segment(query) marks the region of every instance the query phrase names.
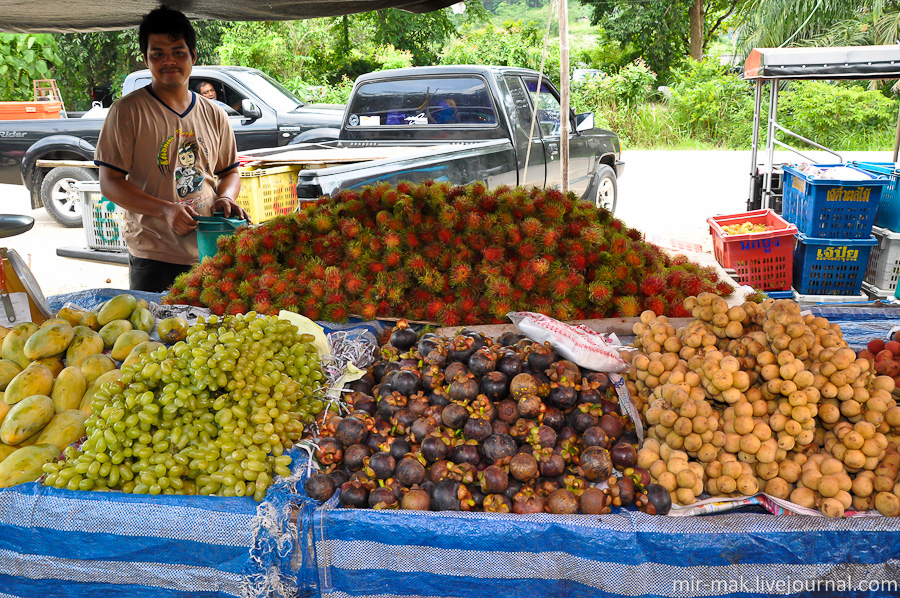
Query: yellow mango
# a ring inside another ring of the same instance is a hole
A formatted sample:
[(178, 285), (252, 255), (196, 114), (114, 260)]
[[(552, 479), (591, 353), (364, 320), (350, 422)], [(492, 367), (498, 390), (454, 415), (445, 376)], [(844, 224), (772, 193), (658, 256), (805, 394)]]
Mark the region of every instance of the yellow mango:
[(51, 318), (44, 321), (39, 325), (39, 329), (61, 323), (65, 323), (68, 324), (68, 321), (62, 318)]
[(128, 319), (137, 306), (137, 301), (135, 297), (129, 294), (125, 293), (112, 298), (104, 304), (98, 312), (97, 318), (100, 325), (104, 326), (115, 320)]
[(85, 435), (85, 421), (89, 416), (76, 408), (57, 413), (46, 425), (37, 439), (36, 444), (46, 443), (55, 445), (61, 453), (68, 446)]
[(136, 362), (144, 355), (155, 351), (165, 346), (161, 343), (156, 341), (146, 341), (135, 346), (124, 360), (122, 366), (126, 366)]
[(130, 320), (135, 330), (141, 330), (149, 334), (153, 331), (155, 324), (155, 318), (149, 309), (137, 307), (131, 315)]
[(36, 444), (38, 439), (40, 435), (40, 430), (30, 436), (26, 439), (18, 443), (16, 446), (22, 448), (20, 447), (30, 446)]
[(120, 335), (133, 329), (133, 327), (130, 321), (126, 319), (117, 319), (111, 321), (104, 325), (98, 333), (103, 341), (105, 349), (111, 349), (114, 345), (116, 340)]
[(33, 361), (60, 354), (65, 352), (74, 337), (73, 327), (67, 322), (63, 320), (59, 320), (51, 324), (42, 326), (33, 334), (29, 337), (24, 345), (23, 350), (24, 356)]
[(0, 443), (0, 463), (19, 448), (17, 447), (8, 445)]
[(98, 333), (86, 327), (80, 326), (76, 327), (76, 334), (66, 353), (66, 362), (68, 366), (80, 366), (88, 356), (102, 353), (104, 349), (104, 342)]
[(110, 356), (115, 360), (120, 361), (124, 360), (135, 346), (143, 342), (147, 342), (150, 338), (148, 333), (142, 330), (130, 330), (118, 336), (113, 346)]
[(85, 312), (79, 324), (83, 326), (87, 327), (95, 331), (99, 331), (102, 326), (99, 323), (96, 311), (89, 311)]
[(2, 422), (10, 410), (12, 406), (8, 404), (4, 402), (0, 402), (0, 425)]
[(57, 318), (67, 321), (71, 326), (75, 327), (79, 325), (86, 312), (76, 308), (62, 307), (57, 314)]
[(149, 309), (149, 304), (147, 300), (142, 298), (136, 300), (136, 307), (138, 308)]
[(51, 396), (57, 414), (67, 410), (78, 409), (82, 399), (87, 389), (87, 384), (84, 376), (80, 368), (76, 366), (71, 366), (64, 369), (56, 378), (54, 382)]
[(162, 341), (168, 344), (173, 344), (179, 341), (185, 340), (187, 334), (188, 326), (187, 322), (183, 318), (177, 317), (172, 317), (160, 321), (157, 330), (159, 336)]
[(0, 463), (0, 488), (8, 488), (19, 484), (36, 481), (43, 473), (43, 465), (57, 459), (61, 451), (51, 444), (38, 444), (18, 449)]
[(0, 426), (0, 442), (7, 444), (19, 444), (37, 433), (48, 423), (55, 413), (53, 403), (49, 396), (43, 395), (33, 395), (17, 403), (12, 407)]
[(53, 384), (53, 373), (46, 365), (35, 363), (28, 366), (11, 381), (4, 392), (4, 401), (8, 404), (13, 405), (33, 395), (50, 395)]
[(36, 332), (39, 328), (36, 324), (29, 322), (18, 324), (12, 327), (9, 332), (3, 340), (2, 346), (0, 346), (0, 358), (10, 360), (16, 363), (23, 368), (27, 367), (31, 361), (24, 355), (24, 346), (30, 336)]
[(58, 356), (48, 357), (33, 361), (32, 364), (41, 364), (49, 368), (54, 378), (66, 367), (63, 361), (64, 354)]
[(10, 360), (4, 359), (0, 359), (0, 391), (4, 391), (12, 379), (22, 371), (22, 368), (16, 363)]
[(83, 360), (79, 366), (85, 378), (86, 385), (90, 387), (94, 382), (98, 378), (103, 374), (116, 368), (115, 362), (107, 355), (100, 353), (90, 355)]
[(0, 341), (2, 341), (8, 333), (10, 329), (4, 326), (0, 325)]

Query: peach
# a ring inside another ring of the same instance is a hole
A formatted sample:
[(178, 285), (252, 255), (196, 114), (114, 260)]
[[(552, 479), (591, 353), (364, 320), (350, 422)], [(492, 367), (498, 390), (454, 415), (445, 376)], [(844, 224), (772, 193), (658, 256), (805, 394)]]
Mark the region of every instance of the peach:
[(873, 339), (867, 344), (867, 348), (872, 354), (876, 354), (885, 349), (885, 342), (881, 339)]
[(893, 340), (885, 343), (885, 350), (891, 351), (894, 356), (900, 355), (900, 342), (899, 342)]

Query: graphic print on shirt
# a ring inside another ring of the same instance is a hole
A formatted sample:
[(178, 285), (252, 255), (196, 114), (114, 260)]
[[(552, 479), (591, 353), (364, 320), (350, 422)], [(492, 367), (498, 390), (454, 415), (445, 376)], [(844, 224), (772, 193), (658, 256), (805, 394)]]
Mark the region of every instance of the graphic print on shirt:
[[(173, 175), (177, 194), (179, 198), (179, 203), (187, 204), (196, 207), (200, 207), (201, 201), (199, 195), (192, 197), (202, 190), (204, 175), (197, 163), (202, 139), (196, 137), (193, 131), (185, 131), (179, 128), (175, 132), (175, 134), (167, 138), (160, 147), (158, 154), (158, 166), (162, 174), (168, 176), (171, 171)], [(176, 152), (174, 146), (180, 141)]]

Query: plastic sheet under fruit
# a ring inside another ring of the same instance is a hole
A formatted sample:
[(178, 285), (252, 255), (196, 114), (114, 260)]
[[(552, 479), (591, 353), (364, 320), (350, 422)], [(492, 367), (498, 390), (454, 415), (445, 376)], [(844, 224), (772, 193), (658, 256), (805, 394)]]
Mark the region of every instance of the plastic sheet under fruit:
[(601, 516), (519, 515), (480, 513), (378, 511), (325, 508), (315, 511), (311, 528), (319, 570), (319, 589), (325, 598), (415, 596), (532, 598), (536, 596), (772, 596), (875, 596), (898, 595), (900, 574), (900, 520), (893, 518), (835, 519), (747, 513), (678, 518), (653, 516), (629, 511)]
[(869, 341), (876, 338), (887, 339), (889, 333), (894, 326), (900, 323), (900, 305), (892, 304), (876, 304), (884, 307), (844, 307), (820, 305), (810, 307), (809, 311), (815, 315), (827, 318), (829, 322), (839, 324), (844, 338), (851, 348), (858, 351), (864, 349)]

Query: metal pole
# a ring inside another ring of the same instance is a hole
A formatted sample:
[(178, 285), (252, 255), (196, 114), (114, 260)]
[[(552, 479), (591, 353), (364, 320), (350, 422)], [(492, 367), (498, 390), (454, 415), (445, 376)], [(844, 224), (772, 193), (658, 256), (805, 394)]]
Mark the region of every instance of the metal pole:
[(762, 93), (763, 79), (757, 78), (755, 86), (755, 101), (751, 150), (750, 193), (748, 200), (748, 207), (753, 198), (754, 178), (757, 174), (757, 163), (761, 109)]
[[(761, 207), (766, 208), (774, 208), (774, 204), (771, 200), (772, 177), (774, 162), (775, 134), (775, 125), (777, 112), (778, 90), (778, 79), (771, 80), (770, 101), (770, 105), (768, 118), (767, 139), (766, 186), (766, 192)], [(766, 205), (771, 203), (773, 205)]]
[(898, 153), (900, 153), (900, 113), (898, 113), (898, 119), (896, 133), (892, 162), (896, 163), (898, 159)]
[(569, 152), (569, 115), (570, 111), (569, 92), (569, 64), (567, 10), (567, 0), (560, 0), (560, 7), (559, 21), (560, 39), (561, 107), (560, 119), (561, 123), (561, 182), (563, 194), (568, 192)]

